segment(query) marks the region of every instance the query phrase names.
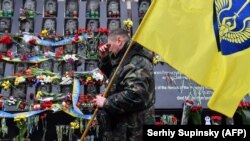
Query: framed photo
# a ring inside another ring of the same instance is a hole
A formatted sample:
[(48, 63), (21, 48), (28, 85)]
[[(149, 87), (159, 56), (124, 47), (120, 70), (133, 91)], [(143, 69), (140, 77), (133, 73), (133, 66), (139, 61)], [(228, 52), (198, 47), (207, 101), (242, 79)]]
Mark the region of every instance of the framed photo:
[(20, 22), (20, 29), (22, 32), (26, 32), (33, 33), (34, 31), (34, 20), (32, 19), (26, 19), (21, 21)]
[(108, 19), (108, 29), (111, 31), (115, 29), (121, 28), (120, 27), (121, 24), (119, 19)]
[(2, 53), (6, 53), (8, 49), (8, 46), (6, 44), (2, 43), (0, 43), (0, 52)]
[(57, 12), (58, 6), (57, 0), (45, 0), (44, 3), (44, 16), (47, 17), (56, 17), (57, 16)]
[(87, 19), (86, 26), (88, 28), (89, 28), (94, 32), (98, 32), (98, 29), (100, 25), (98, 24), (100, 24), (98, 19)]
[(138, 10), (139, 18), (143, 18), (147, 11), (149, 7), (151, 2), (149, 1), (151, 0), (140, 0), (139, 3)]
[(39, 65), (39, 68), (50, 71), (54, 70), (53, 69), (53, 62), (51, 61), (43, 61), (45, 62), (41, 62)]
[(23, 3), (23, 9), (33, 11), (37, 10), (36, 9), (36, 1), (34, 0), (24, 0)]
[(98, 61), (90, 60), (86, 60), (85, 63), (85, 71), (91, 71), (95, 69), (96, 68), (98, 68)]
[(100, 1), (98, 0), (87, 0), (86, 17), (97, 18), (99, 18), (100, 14), (99, 15), (100, 11)]
[(25, 100), (26, 98), (26, 92), (27, 94), (26, 88), (27, 88), (25, 84), (20, 84), (14, 88), (11, 89), (12, 93), (11, 91), (13, 97), (17, 99), (20, 99)]
[(77, 32), (78, 28), (78, 20), (76, 19), (65, 19), (65, 29), (64, 27), (65, 31), (64, 34), (67, 35), (73, 35)]
[(36, 91), (40, 91), (48, 93), (50, 93), (52, 89), (52, 86), (49, 84), (45, 84), (43, 85), (39, 85)]
[(98, 89), (100, 89), (97, 85), (93, 84), (88, 84), (88, 85), (84, 87), (84, 92), (85, 94), (89, 94), (96, 95), (100, 93), (100, 90)]
[(5, 62), (0, 61), (0, 77), (4, 77), (5, 69)]
[(68, 44), (70, 45), (65, 45), (63, 48), (64, 54), (76, 54), (77, 52), (77, 45), (75, 44)]
[(56, 19), (54, 18), (45, 18), (43, 19), (42, 30), (46, 29), (47, 30), (51, 33), (57, 32), (56, 31)]
[(26, 71), (28, 67), (28, 64), (24, 63), (18, 63), (16, 64), (15, 65), (14, 72), (17, 73), (22, 73)]
[(11, 18), (0, 18), (0, 32), (3, 33), (7, 33), (5, 32), (10, 33), (11, 31)]
[(61, 87), (61, 93), (66, 93), (64, 94), (72, 93), (73, 90), (73, 86), (71, 85), (64, 85), (62, 86)]
[(66, 0), (65, 11), (65, 16), (68, 17), (72, 17), (77, 18), (79, 14), (78, 15), (79, 9), (79, 2), (76, 0)]
[(119, 2), (121, 1), (117, 0), (108, 0), (107, 3), (107, 15), (108, 17), (112, 17), (119, 18), (120, 16), (120, 3)]
[(76, 65), (74, 64), (72, 64), (65, 62), (64, 61), (62, 71), (62, 75), (63, 75), (67, 72), (75, 71), (76, 69)]
[(13, 16), (14, 6), (13, 0), (2, 0), (2, 3), (1, 3), (3, 15), (5, 17), (9, 17)]

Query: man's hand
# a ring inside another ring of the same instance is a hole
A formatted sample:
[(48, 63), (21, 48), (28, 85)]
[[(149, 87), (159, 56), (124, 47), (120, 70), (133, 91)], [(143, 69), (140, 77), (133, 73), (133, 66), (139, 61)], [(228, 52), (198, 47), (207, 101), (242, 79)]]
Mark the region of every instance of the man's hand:
[(102, 58), (106, 57), (108, 55), (109, 51), (110, 44), (102, 44), (98, 46), (98, 50), (101, 57)]
[(100, 108), (102, 108), (106, 99), (106, 98), (101, 95), (97, 95), (95, 99), (93, 100), (94, 104), (95, 105)]

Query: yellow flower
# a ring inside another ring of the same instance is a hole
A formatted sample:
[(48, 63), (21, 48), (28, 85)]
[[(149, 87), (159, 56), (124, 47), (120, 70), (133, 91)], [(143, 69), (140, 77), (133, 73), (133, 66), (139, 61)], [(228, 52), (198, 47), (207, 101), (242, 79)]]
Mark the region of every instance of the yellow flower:
[(14, 84), (15, 86), (20, 85), (18, 84), (25, 81), (24, 77), (20, 76), (21, 77), (16, 77), (15, 80)]
[(4, 81), (1, 86), (5, 89), (3, 90), (8, 90), (11, 85), (12, 84), (8, 81), (10, 80), (6, 81)]
[(158, 58), (154, 57), (153, 59), (153, 63), (156, 64), (160, 62), (160, 60)]
[(129, 28), (133, 26), (133, 22), (129, 19), (123, 21), (124, 26), (128, 27)]
[(14, 118), (14, 121), (26, 121), (26, 117), (22, 115), (23, 116), (18, 116)]
[(70, 122), (70, 125), (72, 129), (78, 129), (79, 127), (79, 123), (77, 122)]
[(48, 36), (49, 33), (48, 30), (44, 29), (46, 30), (42, 30), (41, 34), (44, 36)]
[(86, 81), (91, 81), (92, 79), (91, 75), (90, 77), (89, 75), (86, 79)]
[(38, 91), (36, 95), (36, 98), (41, 98), (42, 96), (42, 91)]

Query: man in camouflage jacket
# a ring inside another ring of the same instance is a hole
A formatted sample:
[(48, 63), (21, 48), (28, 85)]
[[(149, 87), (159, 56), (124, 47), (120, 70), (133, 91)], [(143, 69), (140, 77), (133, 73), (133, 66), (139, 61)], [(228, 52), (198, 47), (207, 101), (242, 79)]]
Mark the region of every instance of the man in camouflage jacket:
[[(97, 116), (97, 120), (100, 125), (100, 129), (99, 134), (100, 140), (107, 141), (142, 141), (142, 132), (144, 124), (154, 124), (154, 113), (155, 91), (155, 86), (153, 68), (152, 60), (153, 54), (147, 51), (138, 44), (134, 44), (130, 50), (126, 58), (118, 72), (113, 82), (110, 90), (106, 98), (102, 97), (101, 95), (97, 95), (95, 100), (94, 100), (99, 109)], [(100, 66), (101, 70), (105, 73), (108, 78), (111, 78), (113, 74), (125, 52), (129, 44), (130, 40), (128, 34), (124, 29), (118, 29), (111, 32), (108, 38), (108, 42), (106, 45), (99, 47), (100, 59)]]

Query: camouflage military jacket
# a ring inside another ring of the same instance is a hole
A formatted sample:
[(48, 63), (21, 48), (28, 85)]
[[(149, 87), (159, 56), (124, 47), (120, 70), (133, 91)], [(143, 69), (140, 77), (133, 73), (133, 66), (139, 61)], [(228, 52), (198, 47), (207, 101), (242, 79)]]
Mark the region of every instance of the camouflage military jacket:
[[(138, 141), (142, 140), (142, 130), (143, 124), (154, 124), (154, 107), (153, 107), (155, 100), (155, 86), (153, 68), (152, 59), (152, 55), (147, 51), (137, 44), (135, 44), (131, 49), (128, 54), (122, 66), (119, 70), (111, 87), (110, 91), (104, 104), (103, 109), (99, 110), (97, 117), (98, 121), (100, 125), (100, 134), (101, 140), (114, 141)], [(116, 57), (111, 55), (100, 62), (100, 67), (107, 76), (110, 77), (112, 76), (122, 57), (127, 48), (127, 43)]]

